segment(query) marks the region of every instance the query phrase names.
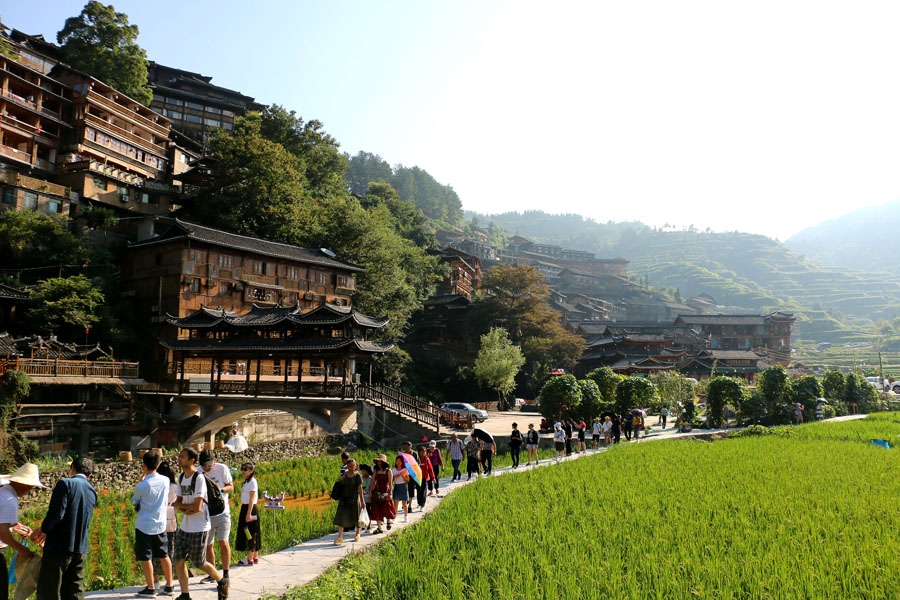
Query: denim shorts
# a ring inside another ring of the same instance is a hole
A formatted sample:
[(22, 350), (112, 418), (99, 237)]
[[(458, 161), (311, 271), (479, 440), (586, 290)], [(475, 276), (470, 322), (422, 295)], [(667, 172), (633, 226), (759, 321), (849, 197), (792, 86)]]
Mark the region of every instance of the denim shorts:
[(408, 488), (406, 482), (401, 484), (395, 484), (393, 490), (392, 499), (398, 501), (408, 501), (409, 497)]

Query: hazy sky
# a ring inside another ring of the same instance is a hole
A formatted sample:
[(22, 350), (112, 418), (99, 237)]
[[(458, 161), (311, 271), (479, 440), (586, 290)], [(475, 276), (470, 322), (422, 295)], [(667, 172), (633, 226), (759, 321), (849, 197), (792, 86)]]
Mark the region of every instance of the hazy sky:
[[(485, 212), (532, 209), (579, 213), (600, 221), (637, 219), (650, 223), (763, 233), (783, 239), (803, 228), (862, 206), (882, 204), (900, 198), (900, 79), (898, 75), (900, 3), (670, 1), (562, 2), (489, 1), (427, 2), (356, 1), (276, 2), (129, 0), (114, 3), (141, 29), (140, 41), (151, 60), (212, 76), (215, 83), (295, 110), (305, 118), (319, 118), (348, 152), (371, 151), (393, 164), (418, 165), (457, 190), (465, 208)], [(83, 0), (0, 0), (0, 16), (6, 25), (53, 39), (67, 17), (80, 13)]]

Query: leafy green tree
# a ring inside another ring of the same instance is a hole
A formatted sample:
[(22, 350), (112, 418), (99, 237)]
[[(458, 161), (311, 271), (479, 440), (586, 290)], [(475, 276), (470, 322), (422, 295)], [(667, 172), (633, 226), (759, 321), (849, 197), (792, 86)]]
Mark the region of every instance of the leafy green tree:
[(83, 275), (64, 278), (53, 278), (41, 281), (31, 291), (27, 305), (28, 320), (35, 328), (60, 334), (71, 339), (79, 339), (74, 335), (83, 334), (84, 329), (89, 328), (99, 320), (97, 313), (104, 300), (103, 294)]
[(588, 373), (587, 378), (595, 382), (601, 397), (601, 402), (607, 407), (603, 410), (609, 410), (615, 405), (616, 397), (616, 389), (619, 382), (624, 378), (608, 367), (600, 367)]
[(433, 246), (434, 236), (429, 232), (428, 221), (422, 212), (409, 203), (401, 201), (396, 191), (388, 183), (378, 182), (372, 182), (369, 186), (367, 193), (360, 201), (364, 208), (383, 206), (388, 209), (393, 216), (398, 233), (418, 246), (427, 248)]
[(345, 173), (345, 182), (350, 192), (359, 197), (369, 194), (371, 183), (386, 183), (390, 185), (394, 175), (393, 170), (390, 165), (379, 156), (368, 152), (361, 151), (352, 157), (344, 155), (348, 162), (348, 167)]
[(237, 119), (232, 133), (216, 135), (210, 143), (210, 150), (215, 159), (209, 185), (201, 189), (200, 197), (187, 216), (209, 225), (241, 234), (290, 243), (314, 228), (312, 217), (314, 205), (306, 195), (302, 161), (279, 144), (268, 139), (261, 132), (261, 123), (258, 117)]
[(634, 408), (639, 408), (651, 405), (656, 397), (657, 392), (656, 388), (651, 381), (643, 377), (629, 376), (620, 381), (616, 389), (616, 410), (620, 415)]
[(68, 230), (68, 220), (62, 217), (43, 214), (33, 211), (6, 211), (0, 214), (0, 268), (7, 270), (22, 269), (21, 277), (25, 283), (31, 282), (30, 273), (47, 273), (36, 269), (42, 267), (59, 271), (63, 270), (65, 265), (81, 266), (89, 262), (90, 250), (84, 246), (84, 238), (78, 238)]
[(594, 380), (590, 379), (578, 380), (578, 385), (581, 391), (582, 399), (580, 410), (580, 415), (589, 423), (596, 417), (600, 416), (604, 411), (609, 410), (612, 406), (605, 403), (600, 390)]
[(870, 384), (860, 375), (856, 373), (848, 373), (845, 378), (844, 401), (848, 406), (856, 404), (859, 411), (864, 412), (870, 412), (878, 409), (875, 405), (877, 398), (877, 392), (874, 386)]
[(829, 369), (825, 371), (822, 382), (824, 397), (831, 402), (843, 401), (844, 397), (844, 386), (845, 388), (844, 376), (838, 369)]
[(38, 454), (38, 447), (35, 441), (25, 437), (10, 427), (9, 420), (15, 412), (16, 406), (28, 398), (30, 394), (30, 377), (22, 371), (13, 370), (6, 373), (0, 380), (0, 469), (9, 472), (26, 462), (34, 461)]
[(542, 388), (539, 397), (541, 414), (551, 422), (573, 414), (580, 406), (582, 399), (581, 389), (575, 377), (567, 374), (555, 376), (546, 382)]
[(515, 379), (518, 372), (525, 360), (518, 346), (513, 345), (505, 329), (499, 328), (493, 328), (486, 334), (481, 337), (481, 345), (474, 366), (474, 372), (479, 382), (497, 392), (499, 402), (503, 405), (503, 397), (512, 392), (515, 386)]
[(744, 396), (744, 381), (736, 378), (719, 376), (713, 379), (710, 383), (707, 389), (707, 405), (710, 416), (710, 426), (715, 427), (721, 427), (723, 422), (723, 410), (726, 405), (739, 406)]
[(807, 420), (811, 420), (815, 415), (816, 404), (817, 399), (823, 397), (823, 391), (822, 386), (817, 378), (813, 375), (807, 375), (798, 379), (792, 383), (792, 401), (800, 403), (804, 409), (804, 414)]
[(688, 400), (693, 406), (693, 400), (695, 396), (694, 384), (678, 373), (673, 371), (660, 371), (649, 376), (648, 379), (656, 386), (658, 394), (660, 409), (664, 406), (670, 410), (681, 410), (681, 408)]
[(791, 382), (784, 366), (770, 366), (760, 374), (757, 387), (764, 403), (764, 408), (767, 420), (771, 423), (776, 424), (789, 423), (791, 419), (791, 411), (790, 404), (792, 399), (791, 388)]
[(84, 7), (79, 16), (67, 19), (62, 30), (57, 33), (57, 41), (60, 45), (63, 62), (104, 82), (118, 91), (149, 107), (153, 93), (147, 85), (148, 74), (146, 53), (137, 42), (139, 31), (138, 26), (129, 24), (127, 14), (116, 12), (112, 4), (108, 6), (94, 0), (90, 0)]

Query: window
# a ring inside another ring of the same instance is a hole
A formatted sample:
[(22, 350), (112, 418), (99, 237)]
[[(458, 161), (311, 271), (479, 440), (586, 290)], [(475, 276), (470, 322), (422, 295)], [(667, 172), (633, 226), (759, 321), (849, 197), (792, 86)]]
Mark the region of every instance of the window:
[(299, 269), (296, 267), (287, 267), (286, 272), (286, 278), (291, 280), (295, 280), (299, 279)]
[(248, 290), (248, 297), (252, 300), (266, 302), (273, 302), (275, 294), (274, 290), (261, 288), (249, 287)]
[(181, 100), (174, 98), (166, 98), (166, 103), (171, 104), (177, 106), (182, 106), (183, 104), (182, 100)]
[(226, 296), (231, 294), (231, 284), (226, 282), (220, 282), (219, 289), (219, 295)]
[(224, 125), (224, 129), (227, 131), (231, 131), (233, 126), (231, 122), (225, 122)]
[(328, 275), (327, 273), (319, 272), (320, 273), (316, 273), (316, 282), (319, 284), (327, 284), (328, 282)]
[(165, 116), (174, 119), (181, 120), (182, 118), (182, 113), (178, 111), (172, 110), (167, 109), (166, 111), (165, 109)]
[(204, 111), (204, 106), (200, 104), (190, 102), (186, 102), (185, 105), (188, 108), (200, 111)]
[(200, 250), (191, 249), (189, 252), (189, 261), (199, 262), (203, 260), (202, 251)]
[(121, 202), (128, 202), (129, 198), (129, 192), (127, 187), (123, 186), (117, 186), (117, 193), (120, 198)]
[(93, 181), (93, 187), (99, 190), (103, 191), (107, 191), (107, 183), (104, 179), (94, 178)]
[(219, 266), (223, 268), (233, 268), (233, 256), (227, 255), (219, 255)]
[(205, 118), (204, 121), (205, 124), (211, 126), (216, 127), (220, 127), (221, 125), (220, 121), (215, 119)]
[(142, 193), (141, 198), (141, 202), (147, 205), (150, 201), (150, 195), (147, 193)]
[(253, 273), (259, 275), (266, 275), (266, 263), (261, 261), (253, 261)]
[(85, 128), (85, 139), (90, 141), (94, 141), (96, 137), (96, 132), (94, 129), (90, 128)]
[(37, 210), (37, 194), (30, 192), (25, 192), (24, 197), (24, 208), (28, 210)]
[(2, 202), (6, 204), (16, 204), (16, 190), (12, 188), (4, 188), (2, 195)]
[(214, 107), (210, 106), (206, 106), (206, 111), (212, 114), (222, 114), (222, 113), (221, 109)]
[(202, 121), (201, 117), (194, 115), (190, 114), (186, 114), (184, 119), (188, 122), (193, 123), (202, 123)]
[(189, 291), (193, 293), (199, 293), (200, 289), (200, 279), (196, 278), (189, 279)]
[(232, 117), (232, 119), (235, 115), (232, 111), (226, 110), (225, 110), (221, 113), (226, 117)]
[(47, 204), (48, 212), (54, 214), (60, 214), (62, 211), (62, 202), (55, 199), (51, 199)]

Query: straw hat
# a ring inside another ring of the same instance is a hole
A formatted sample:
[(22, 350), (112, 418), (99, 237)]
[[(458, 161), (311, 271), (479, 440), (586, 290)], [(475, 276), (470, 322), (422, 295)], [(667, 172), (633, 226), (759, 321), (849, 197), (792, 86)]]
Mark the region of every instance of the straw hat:
[(13, 482), (34, 487), (38, 487), (42, 488), (46, 487), (40, 482), (39, 475), (39, 470), (37, 465), (33, 463), (25, 463), (11, 475), (0, 476), (0, 482), (4, 483), (9, 483)]
[(389, 465), (387, 458), (385, 454), (381, 454), (375, 459), (375, 463), (379, 461), (385, 463), (383, 464)]

